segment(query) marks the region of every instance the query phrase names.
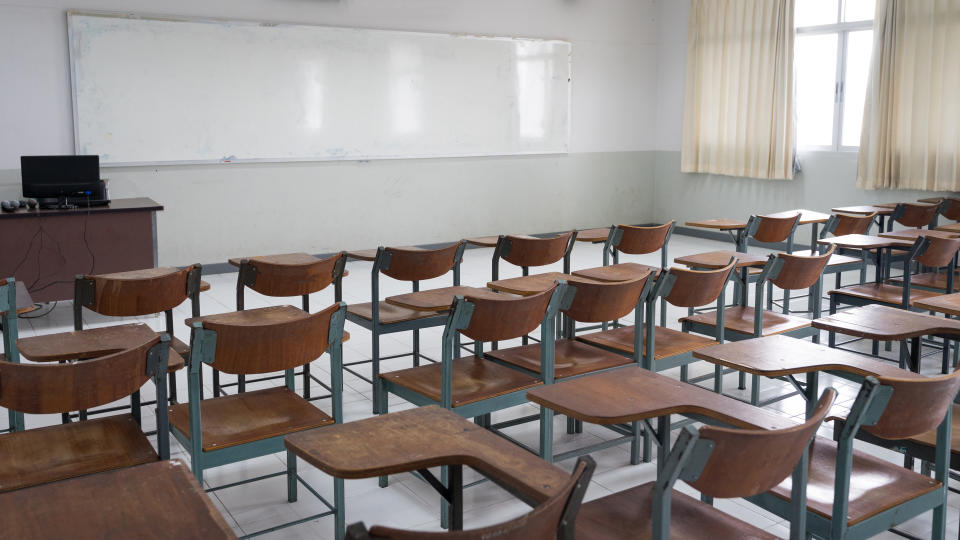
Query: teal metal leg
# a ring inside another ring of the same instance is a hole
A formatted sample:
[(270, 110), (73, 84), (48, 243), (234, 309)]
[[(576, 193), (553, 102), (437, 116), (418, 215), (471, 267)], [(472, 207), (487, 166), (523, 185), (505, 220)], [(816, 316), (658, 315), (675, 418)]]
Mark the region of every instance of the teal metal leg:
[(540, 412), (540, 452), (541, 458), (548, 462), (553, 463), (553, 423), (554, 411), (542, 405)]
[(567, 417), (566, 426), (567, 424), (566, 430), (567, 428), (567, 434), (575, 434), (576, 432), (576, 422), (573, 418)]
[[(450, 516), (451, 512), (450, 503), (443, 497), (441, 497), (441, 528), (448, 530), (450, 530)], [(446, 487), (450, 486), (450, 466), (441, 466), (441, 483)]]
[(760, 381), (759, 376), (755, 375), (751, 375), (751, 404), (755, 406), (759, 406), (759, 399)]
[(714, 391), (719, 394), (723, 392), (723, 367), (720, 365), (716, 365), (715, 370)]
[[(645, 432), (641, 426), (641, 422), (632, 422), (632, 430), (634, 437), (631, 443), (630, 454), (631, 452), (631, 457), (630, 461), (631, 465), (638, 465), (641, 461), (641, 452), (642, 446), (640, 440), (643, 435), (645, 440)], [(648, 454), (644, 454), (643, 457), (645, 461)]]
[[(380, 408), (382, 412), (379, 414), (388, 414), (388, 394), (384, 388), (382, 383), (378, 378), (376, 387), (377, 389), (375, 395), (379, 397), (380, 404), (382, 404)], [(389, 485), (389, 478), (386, 474), (378, 478), (379, 487), (384, 488)]]
[(288, 502), (296, 502), (298, 494), (297, 491), (297, 457), (292, 451), (287, 450), (287, 487), (288, 495), (287, 493)]
[(334, 499), (335, 531), (335, 536), (336, 540), (343, 540), (345, 537), (346, 522), (345, 524), (345, 487), (343, 478), (334, 478)]

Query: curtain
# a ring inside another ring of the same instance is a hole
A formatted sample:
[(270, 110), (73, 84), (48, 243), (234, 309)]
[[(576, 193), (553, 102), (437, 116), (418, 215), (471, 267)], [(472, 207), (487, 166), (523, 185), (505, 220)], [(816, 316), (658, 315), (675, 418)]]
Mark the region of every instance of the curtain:
[(794, 171), (795, 127), (793, 94), (794, 0), (692, 0), (688, 31), (685, 99), (681, 156), (681, 171), (774, 179), (792, 179)]
[(960, 191), (960, 0), (878, 0), (874, 29), (874, 41), (859, 152), (858, 187), (870, 189), (912, 189), (946, 191)]

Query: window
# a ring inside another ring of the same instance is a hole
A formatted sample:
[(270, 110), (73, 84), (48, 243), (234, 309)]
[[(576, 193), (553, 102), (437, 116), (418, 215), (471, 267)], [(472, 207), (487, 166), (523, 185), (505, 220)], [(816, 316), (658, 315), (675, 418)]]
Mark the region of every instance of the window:
[(798, 146), (806, 149), (849, 150), (859, 146), (863, 110), (872, 46), (872, 23), (876, 0), (797, 0), (795, 15), (796, 37), (795, 50), (797, 132)]

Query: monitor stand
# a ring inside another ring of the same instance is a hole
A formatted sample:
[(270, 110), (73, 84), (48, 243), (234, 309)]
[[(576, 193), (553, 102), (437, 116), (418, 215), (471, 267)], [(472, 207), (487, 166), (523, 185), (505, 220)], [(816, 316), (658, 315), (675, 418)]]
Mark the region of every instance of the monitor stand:
[(76, 208), (76, 205), (68, 204), (66, 196), (61, 196), (57, 198), (38, 198), (37, 201), (39, 209), (72, 209)]

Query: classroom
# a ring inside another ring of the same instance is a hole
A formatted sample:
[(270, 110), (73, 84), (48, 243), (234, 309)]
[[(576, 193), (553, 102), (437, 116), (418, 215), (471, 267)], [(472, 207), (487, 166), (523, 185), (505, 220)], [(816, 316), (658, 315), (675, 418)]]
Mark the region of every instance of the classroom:
[(503, 540), (960, 538), (960, 0), (167, 0), (0, 0), (0, 539), (250, 538), (356, 540)]

